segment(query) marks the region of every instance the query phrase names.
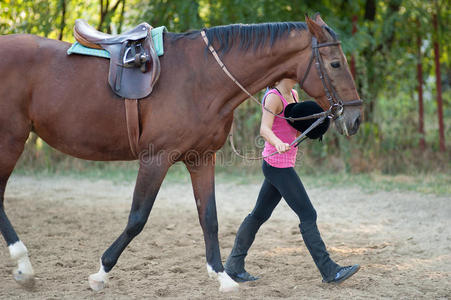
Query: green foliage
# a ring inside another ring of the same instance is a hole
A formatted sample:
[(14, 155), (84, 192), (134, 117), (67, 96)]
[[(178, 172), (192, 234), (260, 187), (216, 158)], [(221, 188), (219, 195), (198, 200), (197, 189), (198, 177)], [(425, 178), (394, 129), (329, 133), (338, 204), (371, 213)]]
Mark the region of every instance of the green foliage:
[(47, 1), (33, 0), (13, 0), (9, 1), (4, 1), (0, 2), (0, 34), (21, 33), (28, 33), (41, 35), (47, 37), (53, 30), (54, 15), (48, 14), (49, 11), (54, 9), (55, 1), (51, 2)]
[(200, 6), (198, 1), (170, 0), (159, 0), (151, 1), (147, 0), (145, 1), (139, 1), (131, 6), (131, 10), (130, 15), (133, 17), (128, 20), (128, 22), (133, 21), (133, 23), (146, 22), (155, 26), (165, 25), (170, 31), (181, 32), (197, 29), (204, 25), (199, 15)]

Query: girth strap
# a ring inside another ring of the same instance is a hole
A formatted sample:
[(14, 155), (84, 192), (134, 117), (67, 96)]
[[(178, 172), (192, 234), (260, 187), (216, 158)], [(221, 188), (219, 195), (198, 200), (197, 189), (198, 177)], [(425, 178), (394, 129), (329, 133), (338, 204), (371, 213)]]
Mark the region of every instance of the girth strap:
[(132, 153), (135, 158), (138, 158), (138, 148), (140, 133), (139, 119), (138, 100), (136, 99), (124, 99), (125, 103), (125, 108), (127, 128), (129, 143), (130, 148)]

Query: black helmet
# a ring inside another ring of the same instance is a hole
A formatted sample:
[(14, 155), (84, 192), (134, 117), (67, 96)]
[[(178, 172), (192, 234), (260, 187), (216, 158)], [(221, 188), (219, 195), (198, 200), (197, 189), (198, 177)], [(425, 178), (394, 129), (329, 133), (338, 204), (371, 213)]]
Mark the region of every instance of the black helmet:
[[(325, 112), (315, 101), (304, 101), (297, 103), (291, 103), (286, 106), (285, 111), (285, 117), (291, 117), (293, 118), (304, 117), (318, 113)], [(326, 118), (322, 123), (308, 133), (307, 132), (307, 136), (311, 139), (321, 139), (322, 137), (328, 129), (330, 124), (330, 119)], [(311, 126), (317, 119), (313, 119), (293, 121), (286, 120), (290, 125), (299, 131), (303, 132)]]

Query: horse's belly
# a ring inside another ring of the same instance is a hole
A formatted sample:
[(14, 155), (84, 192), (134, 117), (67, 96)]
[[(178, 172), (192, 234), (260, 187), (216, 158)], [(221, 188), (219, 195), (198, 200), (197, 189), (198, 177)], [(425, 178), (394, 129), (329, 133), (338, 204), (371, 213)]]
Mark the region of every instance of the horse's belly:
[(66, 122), (52, 122), (52, 124), (40, 124), (33, 127), (33, 130), (48, 144), (54, 148), (66, 154), (82, 159), (102, 161), (121, 160), (128, 160), (132, 159), (129, 148), (127, 137), (125, 137), (126, 141), (124, 144), (124, 137), (113, 134), (108, 134), (114, 131), (112, 124), (111, 131), (100, 131), (90, 127), (91, 124), (74, 124), (68, 127)]

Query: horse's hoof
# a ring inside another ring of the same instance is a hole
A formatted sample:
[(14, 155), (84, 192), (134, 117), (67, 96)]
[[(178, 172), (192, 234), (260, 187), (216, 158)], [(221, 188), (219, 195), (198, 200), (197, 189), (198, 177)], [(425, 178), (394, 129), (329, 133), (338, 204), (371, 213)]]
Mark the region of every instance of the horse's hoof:
[(220, 283), (220, 286), (219, 291), (222, 292), (235, 292), (239, 290), (239, 284), (232, 279), (226, 272), (222, 272), (218, 273), (218, 279)]
[(97, 275), (99, 274), (93, 274), (89, 276), (89, 284), (92, 290), (96, 291), (97, 292), (103, 290), (106, 285), (106, 281), (102, 279), (96, 278), (98, 277)]
[(35, 282), (33, 273), (25, 273), (22, 271), (16, 268), (13, 272), (14, 279), (15, 279), (17, 283), (25, 287), (25, 288), (29, 288), (29, 289), (34, 287)]
[(237, 292), (239, 289), (239, 285), (237, 284), (233, 285), (227, 286), (220, 286), (219, 291), (222, 292), (226, 293), (233, 292)]

